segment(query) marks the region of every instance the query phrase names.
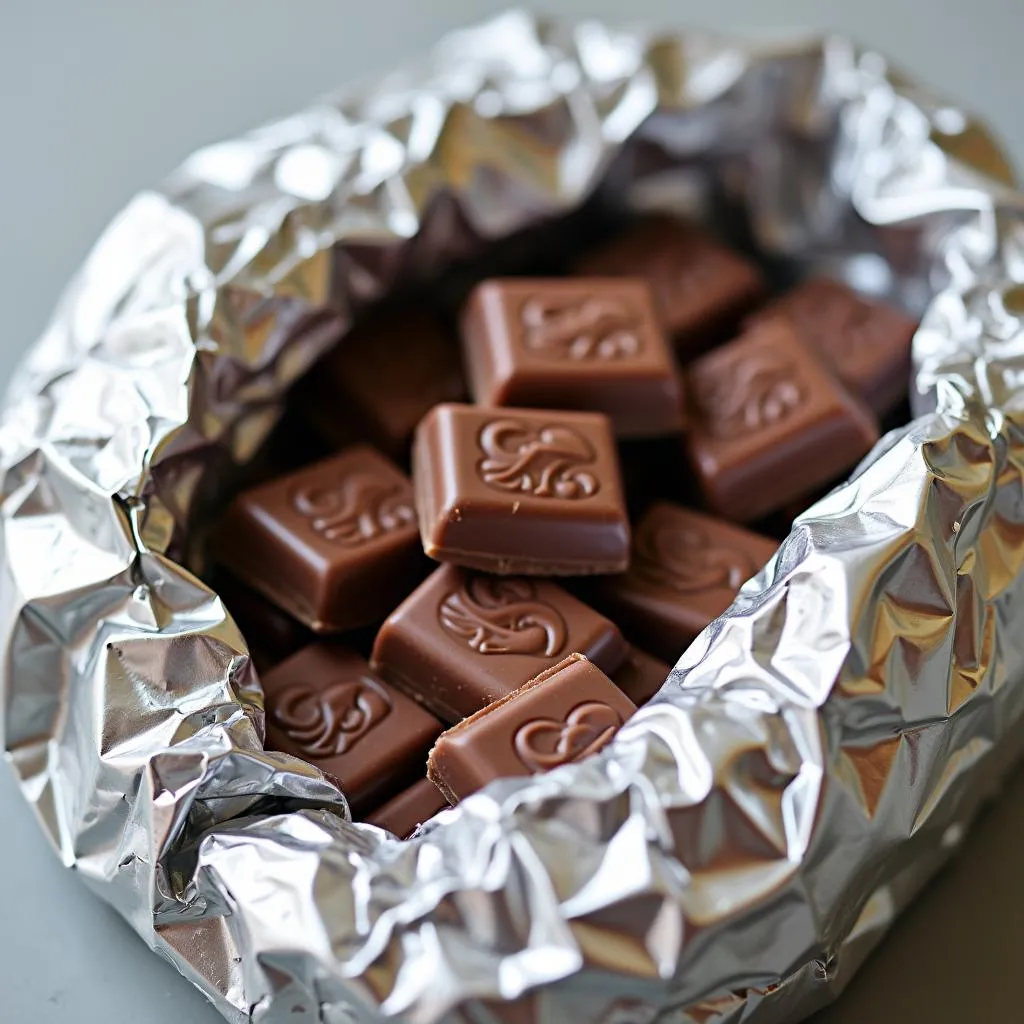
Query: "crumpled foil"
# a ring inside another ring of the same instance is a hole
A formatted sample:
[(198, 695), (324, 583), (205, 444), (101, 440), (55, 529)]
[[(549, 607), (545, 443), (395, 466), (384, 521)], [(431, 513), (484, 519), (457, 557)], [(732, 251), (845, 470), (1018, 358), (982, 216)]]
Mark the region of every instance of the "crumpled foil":
[[(961, 110), (921, 92), (873, 53), (838, 38), (766, 43), (545, 22), (517, 12), (446, 39), (423, 64), (191, 157), (162, 189), (137, 196), (103, 235), (10, 387), (1, 427), (5, 752), (60, 857), (233, 1020), (359, 1022), (392, 1018), (472, 1024), (793, 1021), (834, 997), (909, 899), (958, 844), (978, 807), (1019, 753), (1024, 696), (1024, 328), (1024, 214), (999, 151)], [(344, 797), (310, 765), (261, 751), (262, 701), (244, 641), (219, 598), (183, 567), (192, 538), (278, 417), (285, 391), (341, 332), (356, 307), (529, 225), (569, 213), (599, 187), (634, 203), (691, 202), (709, 182), (734, 200), (764, 250), (837, 273), (925, 314), (915, 345), (914, 422), (887, 436), (849, 481), (800, 517), (776, 557), (682, 658), (656, 701), (639, 712), (604, 754), (543, 776), (493, 784), (405, 844), (348, 821)]]

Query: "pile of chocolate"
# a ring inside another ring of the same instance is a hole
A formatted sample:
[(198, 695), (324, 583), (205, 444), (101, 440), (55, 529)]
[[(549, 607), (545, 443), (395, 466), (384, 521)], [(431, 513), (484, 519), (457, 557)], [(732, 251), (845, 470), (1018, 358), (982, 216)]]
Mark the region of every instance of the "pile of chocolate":
[(236, 499), (216, 531), (213, 553), (224, 573), (214, 581), (249, 641), (267, 695), (267, 747), (303, 757), (337, 780), (357, 816), (405, 838), (427, 819), (497, 777), (542, 772), (598, 751), (665, 680), (670, 664), (770, 557), (792, 516), (866, 454), (879, 436), (879, 423), (905, 399), (914, 321), (831, 280), (807, 280), (767, 305), (763, 274), (752, 261), (681, 221), (661, 216), (640, 220), (586, 255), (568, 276), (489, 278), (475, 285), (461, 306), (458, 332), (447, 332), (426, 308), (378, 314), (355, 327), (299, 391), (298, 410), (330, 442), (326, 457), (248, 488)]

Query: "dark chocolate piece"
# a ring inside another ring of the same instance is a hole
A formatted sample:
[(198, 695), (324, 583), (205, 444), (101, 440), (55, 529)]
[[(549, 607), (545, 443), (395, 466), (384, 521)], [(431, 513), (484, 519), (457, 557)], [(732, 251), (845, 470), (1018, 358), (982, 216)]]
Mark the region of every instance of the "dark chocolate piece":
[(689, 369), (692, 417), (687, 441), (690, 455), (706, 502), (717, 512), (740, 522), (751, 522), (835, 479), (864, 456), (878, 439), (878, 428), (867, 408), (839, 384), (784, 320), (775, 318), (751, 327), (740, 338), (698, 359)]
[(434, 784), (424, 777), (404, 790), (365, 818), (366, 822), (385, 829), (403, 840), (416, 831), (418, 827), (449, 806), (448, 802)]
[(473, 291), (462, 316), (462, 340), (472, 395), (478, 404), (592, 411), (608, 414), (618, 437), (651, 437), (680, 432), (683, 424), (683, 397), (673, 358), (656, 318), (646, 282), (621, 278), (510, 278), (485, 281)]
[(463, 405), (435, 406), (417, 429), (413, 455), (413, 473), (422, 547), (431, 558), (502, 574), (575, 575), (622, 571), (628, 562), (629, 526), (621, 485), (616, 449), (607, 417), (599, 414), (483, 408)]
[(416, 703), (374, 674), (362, 658), (338, 644), (320, 643), (304, 649), (263, 676), (267, 717), (267, 748), (279, 750), (311, 762), (338, 781), (355, 814), (379, 804), (422, 773), (423, 760), (442, 724)]
[(580, 654), (575, 653), (442, 734), (429, 754), (428, 775), (450, 802), (457, 803), (496, 778), (536, 774), (590, 756), (605, 746), (636, 708), (603, 672)]
[(695, 226), (668, 216), (652, 216), (642, 220), (606, 245), (585, 257), (576, 269), (584, 274), (642, 277), (650, 284), (657, 313), (665, 332), (674, 337), (679, 353), (689, 357), (712, 345), (757, 302), (765, 288), (758, 268), (737, 253), (715, 242)]
[(299, 471), (242, 493), (229, 508), (216, 538), (216, 557), (240, 578), (317, 632), (341, 631), (379, 622), (421, 576), (422, 564), (410, 483), (387, 459), (369, 447), (357, 446)]
[(884, 416), (907, 394), (911, 365), (911, 342), (917, 326), (916, 321), (894, 307), (864, 298), (844, 284), (823, 277), (806, 281), (757, 314), (754, 323), (776, 316), (784, 317), (792, 324), (801, 340), (815, 351), (849, 390), (860, 396), (877, 415)]
[(669, 676), (671, 669), (669, 665), (636, 647), (631, 647), (625, 660), (612, 675), (612, 680), (629, 699), (634, 704), (639, 707), (648, 702), (658, 691)]
[(307, 412), (314, 425), (339, 447), (353, 437), (365, 439), (397, 461), (403, 461), (418, 421), (436, 403), (461, 400), (466, 395), (458, 344), (425, 309), (408, 312), (394, 309), (379, 313), (355, 328), (309, 376), (306, 390), (309, 404)]
[(445, 565), (433, 573), (385, 622), (377, 636), (370, 663), (380, 675), (422, 702), (443, 720), (453, 723), (514, 690), (573, 651), (585, 653), (604, 671), (615, 672), (627, 653), (627, 644), (615, 625), (553, 583), (540, 579), (488, 576)]
[(696, 636), (731, 604), (741, 585), (768, 561), (778, 547), (773, 541), (717, 519), (667, 503), (657, 503), (649, 511), (636, 527), (630, 567), (626, 574), (602, 580), (594, 601), (618, 622), (632, 641), (674, 663)]

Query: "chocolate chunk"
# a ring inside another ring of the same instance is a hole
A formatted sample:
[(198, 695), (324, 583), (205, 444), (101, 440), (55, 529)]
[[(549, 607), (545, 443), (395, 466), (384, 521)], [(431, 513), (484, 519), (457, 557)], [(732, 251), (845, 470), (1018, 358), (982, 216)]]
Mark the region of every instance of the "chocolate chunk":
[(483, 408), (463, 405), (435, 406), (417, 429), (413, 455), (413, 471), (417, 509), (424, 551), (435, 559), (503, 574), (518, 573), (553, 575), (586, 574), (620, 571), (628, 563), (629, 529), (614, 442), (607, 417), (599, 414)]
[(403, 840), (413, 833), (421, 825), (449, 806), (448, 802), (434, 784), (424, 777), (401, 792), (371, 814), (366, 817), (366, 822), (385, 829)]
[(474, 290), (462, 315), (462, 337), (471, 390), (476, 403), (491, 406), (521, 406), (602, 412), (609, 416), (618, 437), (651, 437), (679, 432), (682, 427), (682, 390), (670, 352), (657, 321), (646, 282), (621, 278), (585, 278), (565, 279), (511, 278), (486, 281)]
[(576, 271), (586, 274), (643, 277), (651, 287), (657, 313), (665, 331), (674, 337), (679, 352), (686, 357), (696, 354), (717, 341), (755, 304), (765, 289), (758, 269), (737, 253), (715, 242), (694, 226), (667, 216), (652, 216), (643, 220), (580, 262)]
[(792, 324), (801, 340), (815, 351), (849, 390), (857, 394), (880, 416), (884, 416), (907, 394), (911, 365), (911, 345), (917, 322), (894, 307), (864, 298), (844, 284), (820, 277), (805, 282), (758, 313), (753, 322), (777, 316), (784, 317)]
[(256, 591), (223, 572), (219, 572), (213, 582), (214, 588), (237, 624), (249, 646), (254, 665), (261, 672), (273, 666), (313, 641), (313, 634), (292, 617), (280, 610)]
[(612, 680), (629, 699), (632, 703), (638, 707), (646, 703), (655, 695), (669, 676), (671, 669), (669, 665), (636, 647), (631, 647), (626, 658), (620, 666), (612, 675)]
[(328, 459), (242, 493), (231, 506), (216, 537), (216, 557), (236, 575), (316, 632), (340, 631), (379, 622), (420, 576), (422, 563), (410, 483), (387, 459), (369, 447), (356, 446)]
[(279, 750), (311, 762), (336, 780), (348, 799), (354, 814), (379, 804), (421, 774), (425, 755), (443, 726), (416, 703), (375, 675), (365, 661), (339, 644), (320, 643), (304, 649), (263, 676), (267, 717), (267, 748)]
[(634, 705), (600, 669), (576, 652), (441, 735), (429, 755), (428, 776), (452, 804), (464, 798), (496, 778), (529, 775), (581, 760), (603, 748), (635, 710)]
[(615, 625), (553, 583), (539, 579), (487, 576), (444, 565), (432, 574), (383, 624), (375, 642), (370, 664), (381, 676), (410, 694), (447, 722), (455, 722), (514, 690), (542, 670), (558, 662), (570, 652), (581, 651), (604, 671), (615, 672), (627, 653), (626, 643)]
[(868, 410), (839, 384), (784, 320), (773, 319), (754, 326), (737, 339), (699, 359), (689, 367), (692, 416), (688, 438), (689, 453), (706, 501), (717, 512), (740, 522), (751, 522), (835, 479), (864, 456), (878, 439), (878, 428)]
[(673, 663), (704, 628), (730, 606), (741, 585), (763, 567), (776, 550), (775, 542), (717, 519), (667, 503), (655, 504), (636, 527), (630, 567), (626, 574), (601, 581), (594, 602), (617, 621), (630, 639)]
[(352, 437), (365, 439), (397, 461), (403, 460), (418, 421), (436, 403), (461, 400), (466, 394), (457, 342), (423, 309), (412, 312), (393, 310), (379, 313), (355, 328), (309, 376), (306, 388), (307, 410), (313, 424), (337, 445), (346, 444)]

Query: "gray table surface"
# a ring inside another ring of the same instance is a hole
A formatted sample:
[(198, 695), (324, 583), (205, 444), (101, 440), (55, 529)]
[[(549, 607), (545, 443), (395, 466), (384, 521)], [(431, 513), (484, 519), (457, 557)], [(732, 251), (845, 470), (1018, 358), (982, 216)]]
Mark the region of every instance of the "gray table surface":
[[(57, 295), (105, 224), (135, 191), (157, 181), (193, 149), (299, 107), (311, 97), (423, 51), (443, 31), (505, 8), (501, 0), (293, 0), (285, 5), (267, 0), (173, 0), (164, 4), (113, 0), (0, 0), (0, 311), (0, 381), (40, 331)], [(0, 875), (5, 889), (0, 916), (0, 1021), (9, 1022), (200, 1024), (221, 1018), (154, 956), (52, 856), (5, 768), (0, 773), (0, 811), (6, 824), (0, 842)], [(1010, 0), (718, 0), (713, 4), (667, 0), (537, 0), (534, 7), (558, 15), (656, 20), (668, 24), (696, 23), (731, 29), (789, 26), (843, 30), (882, 47), (904, 66), (988, 118), (1024, 165), (1024, 120), (1017, 116), (1021, 81), (1019, 42), (1024, 36), (1024, 4)], [(981, 843), (994, 841), (992, 819), (982, 825)], [(944, 922), (935, 923), (937, 944)]]

